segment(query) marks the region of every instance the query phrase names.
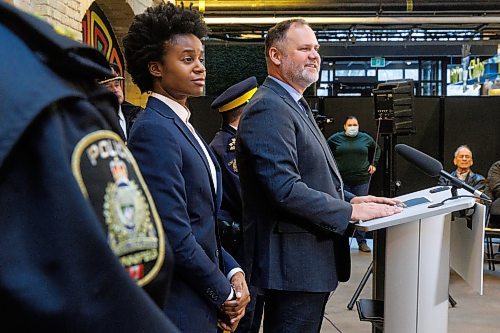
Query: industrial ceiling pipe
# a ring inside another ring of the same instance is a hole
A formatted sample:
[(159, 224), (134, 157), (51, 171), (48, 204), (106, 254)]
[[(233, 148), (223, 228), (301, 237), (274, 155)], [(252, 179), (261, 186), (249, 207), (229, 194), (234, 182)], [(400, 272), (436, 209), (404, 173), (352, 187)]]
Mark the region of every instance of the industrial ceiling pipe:
[[(382, 1), (352, 0), (245, 0), (240, 1), (228, 0), (202, 0), (200, 1), (190, 1), (195, 7), (206, 13), (215, 13), (223, 11), (235, 11), (250, 12), (273, 11), (277, 12), (284, 11), (330, 11), (355, 12), (371, 14), (375, 13), (394, 12), (418, 13), (421, 12), (465, 12), (471, 13), (498, 12), (500, 8), (497, 0), (484, 0), (480, 1), (462, 0), (454, 0), (450, 1), (442, 0), (438, 1), (428, 0), (386, 0)], [(181, 1), (176, 1), (179, 5)]]
[[(456, 17), (409, 17), (405, 16), (401, 17), (335, 17), (307, 17), (306, 19), (309, 24), (354, 25), (405, 25), (434, 24), (438, 25), (477, 24), (500, 24), (500, 16), (478, 16)], [(293, 17), (278, 17), (274, 16), (270, 17), (261, 16), (257, 17), (238, 17), (206, 17), (205, 22), (209, 25), (253, 24), (257, 25), (264, 24), (274, 24), (283, 20), (291, 19)]]

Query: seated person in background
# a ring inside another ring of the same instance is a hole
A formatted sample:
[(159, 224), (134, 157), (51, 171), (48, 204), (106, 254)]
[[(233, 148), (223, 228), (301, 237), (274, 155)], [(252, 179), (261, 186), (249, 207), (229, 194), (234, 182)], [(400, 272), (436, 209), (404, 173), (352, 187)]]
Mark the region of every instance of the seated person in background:
[[(461, 180), (467, 184), (480, 191), (485, 191), (486, 187), (486, 180), (482, 175), (475, 173), (470, 169), (473, 164), (473, 155), (471, 149), (466, 145), (462, 145), (457, 148), (454, 154), (454, 164), (457, 168), (455, 171), (451, 172), (451, 175)], [(443, 177), (439, 177), (438, 185), (452, 185), (449, 181)]]
[(489, 190), (489, 195), (493, 201), (490, 208), (490, 214), (491, 214), (489, 222), (489, 227), (500, 228), (500, 160), (493, 163), (489, 170), (487, 178)]
[(496, 199), (500, 198), (500, 160), (499, 160), (495, 162), (494, 162), (490, 168), (488, 174), (487, 178), (490, 192), (492, 200), (496, 200)]

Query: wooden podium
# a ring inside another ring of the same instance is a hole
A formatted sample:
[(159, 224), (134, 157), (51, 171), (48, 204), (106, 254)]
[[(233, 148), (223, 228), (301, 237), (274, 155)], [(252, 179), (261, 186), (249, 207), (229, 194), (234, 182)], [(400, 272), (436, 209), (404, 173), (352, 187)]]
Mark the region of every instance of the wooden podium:
[[(386, 233), (385, 244), (385, 271), (374, 269), (374, 290), (377, 278), (384, 279), (383, 306), (384, 310), (383, 323), (385, 333), (446, 333), (448, 328), (449, 272), (450, 266), (472, 286), (478, 293), (482, 294), (483, 253), (485, 213), (485, 206), (476, 203), (475, 199), (470, 197), (453, 199), (436, 208), (429, 208), (429, 205), (440, 202), (452, 196), (450, 190), (432, 193), (427, 189), (398, 197), (402, 201), (423, 197), (427, 198), (431, 201), (406, 208), (398, 215), (362, 222), (356, 228), (365, 231), (374, 231), (385, 229)], [(452, 220), (452, 213), (462, 210), (474, 211), (468, 221), (460, 218)], [(458, 195), (471, 195), (463, 190), (459, 190)], [(377, 266), (376, 256), (373, 264)], [(381, 271), (385, 273), (379, 277)]]

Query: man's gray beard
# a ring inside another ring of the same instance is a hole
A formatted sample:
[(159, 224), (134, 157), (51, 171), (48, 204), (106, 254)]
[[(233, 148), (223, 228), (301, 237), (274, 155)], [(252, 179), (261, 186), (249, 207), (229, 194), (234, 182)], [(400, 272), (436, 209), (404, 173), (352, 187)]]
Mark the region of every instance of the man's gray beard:
[(306, 73), (307, 69), (304, 69), (300, 75), (295, 75), (295, 72), (293, 77), (295, 82), (300, 82), (303, 86), (308, 87), (319, 80), (319, 73), (317, 72), (313, 74)]
[(299, 66), (290, 61), (286, 55), (283, 60), (285, 68), (284, 72), (291, 81), (301, 85), (302, 86), (307, 88), (308, 87), (319, 79), (319, 72), (317, 69), (314, 74), (310, 74), (308, 69), (304, 68), (300, 69), (301, 66)]

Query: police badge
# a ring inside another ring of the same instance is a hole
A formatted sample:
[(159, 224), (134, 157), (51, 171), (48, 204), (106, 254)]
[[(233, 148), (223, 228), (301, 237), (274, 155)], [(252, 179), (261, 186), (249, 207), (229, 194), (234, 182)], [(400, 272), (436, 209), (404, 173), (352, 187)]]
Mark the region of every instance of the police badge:
[(80, 140), (73, 151), (72, 158), (72, 170), (83, 194), (91, 203), (97, 215), (100, 219), (108, 240), (109, 245), (129, 274), (141, 286), (146, 285), (156, 277), (165, 260), (165, 241), (162, 225), (151, 196), (133, 157), (119, 136), (115, 133), (103, 130), (91, 133)]

